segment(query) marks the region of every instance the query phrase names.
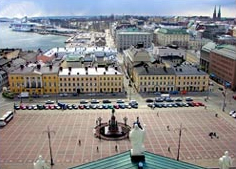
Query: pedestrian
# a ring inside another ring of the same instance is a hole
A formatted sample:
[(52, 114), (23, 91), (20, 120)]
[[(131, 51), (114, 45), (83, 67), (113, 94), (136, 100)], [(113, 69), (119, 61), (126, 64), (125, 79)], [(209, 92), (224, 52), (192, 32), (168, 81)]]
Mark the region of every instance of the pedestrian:
[(97, 145), (97, 152), (99, 152), (99, 149)]
[(215, 117), (218, 117), (218, 114), (216, 112)]
[(170, 131), (170, 127), (171, 126), (167, 125), (167, 130)]
[(152, 108), (154, 111), (155, 106), (153, 103)]
[(168, 146), (168, 152), (171, 152), (170, 146)]
[(213, 132), (210, 132), (209, 135), (211, 138), (212, 140), (213, 138)]
[(79, 147), (81, 144), (81, 140), (78, 141)]
[(159, 112), (157, 112), (157, 117), (159, 117)]
[(98, 120), (96, 120), (96, 125), (98, 125)]
[(207, 106), (203, 106), (205, 107), (206, 110), (207, 108)]
[(118, 147), (119, 146), (115, 145), (115, 150), (118, 151)]

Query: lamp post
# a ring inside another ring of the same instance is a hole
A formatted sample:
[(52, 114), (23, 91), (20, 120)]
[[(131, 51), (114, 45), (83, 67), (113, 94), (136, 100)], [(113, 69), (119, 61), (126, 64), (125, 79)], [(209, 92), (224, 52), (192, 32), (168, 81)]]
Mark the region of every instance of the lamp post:
[(55, 135), (55, 131), (50, 130), (49, 125), (47, 129), (47, 130), (42, 133), (47, 133), (48, 134), (49, 144), (50, 156), (51, 164), (50, 162), (51, 166), (54, 165), (52, 153), (51, 142), (51, 133), (54, 133)]
[(101, 125), (102, 118), (100, 117), (98, 119), (100, 127)]
[(127, 120), (129, 119), (125, 116), (123, 119), (125, 124), (126, 126), (127, 124)]
[(179, 161), (180, 150), (181, 142), (182, 130), (185, 131), (186, 131), (186, 128), (182, 128), (182, 122), (180, 125), (180, 128), (176, 128), (175, 131), (179, 131), (179, 137), (178, 146), (177, 157), (177, 161)]

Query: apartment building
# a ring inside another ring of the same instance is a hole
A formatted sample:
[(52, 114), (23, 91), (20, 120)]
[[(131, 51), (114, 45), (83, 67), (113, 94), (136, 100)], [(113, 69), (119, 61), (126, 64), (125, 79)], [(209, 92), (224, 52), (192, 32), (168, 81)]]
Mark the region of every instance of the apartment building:
[(161, 67), (155, 67), (139, 66), (141, 67), (136, 67), (134, 68), (133, 79), (135, 86), (138, 92), (167, 92), (174, 91), (175, 89), (175, 76), (173, 68)]
[(118, 51), (122, 51), (126, 49), (127, 49), (132, 46), (136, 46), (139, 44), (143, 44), (144, 49), (145, 48), (150, 48), (153, 40), (153, 33), (145, 31), (142, 31), (136, 28), (129, 28), (127, 29), (120, 30), (116, 32), (116, 36), (115, 40), (117, 48)]
[(123, 73), (119, 72), (116, 68), (112, 68), (108, 67), (104, 68), (99, 68), (95, 67), (91, 68), (86, 67), (84, 68), (60, 68), (58, 77), (59, 79), (59, 93), (95, 93), (104, 92), (108, 93), (119, 92), (123, 92)]
[(177, 91), (189, 91), (191, 92), (208, 91), (209, 81), (209, 75), (198, 68), (194, 67), (190, 65), (182, 64), (183, 65), (174, 68), (176, 82), (175, 80), (175, 87)]
[(189, 35), (186, 31), (186, 29), (175, 29), (161, 28), (159, 29), (154, 31), (155, 41), (156, 42), (155, 45), (160, 45), (165, 46), (171, 44), (178, 45), (180, 47), (187, 48), (190, 36)]
[(36, 67), (28, 67), (21, 65), (20, 68), (13, 71), (8, 74), (8, 78), (10, 91), (14, 93), (29, 92), (30, 95), (39, 95), (56, 93), (58, 92), (57, 85), (58, 67), (52, 67), (54, 66), (46, 67), (41, 67), (41, 65), (37, 65)]

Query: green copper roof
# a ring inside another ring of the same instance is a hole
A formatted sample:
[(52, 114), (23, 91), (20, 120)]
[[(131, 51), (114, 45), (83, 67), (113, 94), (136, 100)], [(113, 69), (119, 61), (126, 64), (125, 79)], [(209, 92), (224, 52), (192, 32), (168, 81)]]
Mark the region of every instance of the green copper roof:
[(188, 34), (186, 31), (186, 29), (171, 29), (161, 28), (161, 30), (160, 28), (158, 32), (165, 34)]
[[(137, 169), (138, 167), (138, 163), (135, 163), (131, 162), (130, 155), (130, 151), (125, 151), (127, 152), (122, 153), (109, 157), (92, 162), (88, 163), (75, 167), (69, 168), (72, 169)], [(191, 164), (185, 162), (179, 161), (166, 157), (158, 155), (148, 152), (144, 152), (145, 157), (145, 161), (143, 164), (143, 169), (205, 169), (205, 168)]]

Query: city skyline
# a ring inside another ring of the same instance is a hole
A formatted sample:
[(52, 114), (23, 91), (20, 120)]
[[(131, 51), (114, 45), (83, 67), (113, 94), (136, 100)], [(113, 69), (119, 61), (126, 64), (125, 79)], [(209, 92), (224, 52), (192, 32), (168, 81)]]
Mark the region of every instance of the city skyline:
[(192, 0), (167, 0), (169, 1), (161, 0), (148, 0), (144, 1), (138, 0), (95, 0), (97, 1), (91, 0), (84, 1), (82, 0), (70, 0), (69, 3), (65, 0), (55, 1), (57, 0), (2, 0), (0, 3), (0, 17), (7, 17), (11, 18), (16, 17), (21, 18), (25, 16), (31, 17), (46, 16), (81, 16), (104, 15), (112, 15), (110, 14), (119, 15), (135, 15), (158, 16), (208, 16), (212, 17), (213, 12), (215, 5), (218, 12), (219, 6), (221, 6), (222, 17), (236, 17), (235, 10), (236, 5), (235, 0), (207, 0), (200, 0), (196, 1)]

